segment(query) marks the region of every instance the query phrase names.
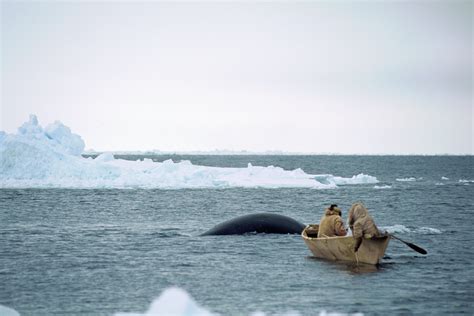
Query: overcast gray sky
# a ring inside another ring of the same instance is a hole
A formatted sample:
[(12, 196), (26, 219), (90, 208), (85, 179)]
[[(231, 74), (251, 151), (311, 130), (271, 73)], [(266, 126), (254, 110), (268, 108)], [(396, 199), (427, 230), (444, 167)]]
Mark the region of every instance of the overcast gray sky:
[(99, 150), (208, 150), (219, 149), (260, 151), (271, 150), (302, 152), (418, 154), (473, 154), (473, 1), (378, 1), (239, 2), (174, 3), (166, 2), (25, 2), (1, 1), (1, 32), (1, 129), (12, 133), (32, 113), (37, 114), (42, 125), (58, 119), (84, 138), (87, 147)]

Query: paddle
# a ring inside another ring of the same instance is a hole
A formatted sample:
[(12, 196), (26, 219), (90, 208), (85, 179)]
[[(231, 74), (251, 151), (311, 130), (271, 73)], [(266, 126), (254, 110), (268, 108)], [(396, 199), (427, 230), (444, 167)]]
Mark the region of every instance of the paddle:
[(400, 241), (405, 244), (412, 249), (417, 252), (421, 254), (426, 255), (427, 253), (428, 252), (424, 249), (412, 243), (408, 242), (405, 241), (397, 237), (392, 234), (390, 234), (391, 237)]

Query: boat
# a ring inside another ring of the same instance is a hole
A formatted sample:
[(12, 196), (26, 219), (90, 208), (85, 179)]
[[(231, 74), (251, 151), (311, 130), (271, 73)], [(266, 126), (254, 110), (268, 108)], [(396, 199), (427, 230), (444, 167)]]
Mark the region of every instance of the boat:
[(357, 253), (353, 250), (355, 241), (352, 236), (318, 237), (317, 236), (319, 225), (315, 224), (310, 224), (303, 230), (301, 234), (304, 241), (314, 256), (320, 258), (336, 261), (336, 260), (375, 265), (378, 264), (383, 257), (390, 240), (390, 235), (386, 235), (369, 239), (364, 239)]

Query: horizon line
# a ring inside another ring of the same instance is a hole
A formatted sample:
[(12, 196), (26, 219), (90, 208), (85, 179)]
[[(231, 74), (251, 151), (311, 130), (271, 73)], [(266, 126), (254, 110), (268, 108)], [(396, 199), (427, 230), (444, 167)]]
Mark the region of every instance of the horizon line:
[(90, 149), (85, 149), (81, 155), (99, 155), (104, 153), (108, 153), (118, 155), (154, 155), (158, 156), (173, 155), (190, 155), (223, 156), (227, 155), (232, 156), (474, 156), (474, 153), (349, 153), (327, 152), (296, 152), (275, 150), (259, 151), (237, 150), (198, 150), (180, 151), (150, 150), (104, 150), (106, 151)]

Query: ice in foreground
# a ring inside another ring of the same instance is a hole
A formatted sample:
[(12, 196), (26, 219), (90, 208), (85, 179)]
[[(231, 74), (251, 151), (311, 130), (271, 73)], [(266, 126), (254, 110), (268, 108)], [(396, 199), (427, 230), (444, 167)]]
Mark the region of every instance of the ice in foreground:
[[(142, 313), (136, 312), (119, 312), (114, 314), (114, 316), (220, 316), (217, 314), (213, 313), (197, 304), (191, 296), (184, 290), (178, 287), (171, 287), (164, 290), (158, 298), (154, 300), (146, 312)], [(5, 316), (21, 316), (15, 309), (0, 305), (0, 315)], [(323, 316), (364, 316), (360, 313), (352, 314), (336, 313), (322, 311), (314, 315)], [(288, 312), (286, 313), (280, 313), (277, 315), (286, 316), (297, 316), (301, 314), (294, 312)], [(255, 312), (249, 316), (265, 316), (266, 314), (262, 312)]]
[[(199, 306), (185, 290), (177, 287), (171, 287), (164, 290), (162, 294), (156, 299), (154, 301), (145, 313), (117, 313), (113, 316), (161, 316), (165, 315), (170, 316), (216, 316), (219, 314), (215, 314)], [(350, 314), (333, 313), (329, 313), (325, 311), (322, 311), (316, 315), (323, 316), (346, 316)], [(278, 315), (296, 316), (301, 314), (293, 312), (288, 312)], [(265, 316), (266, 314), (262, 312), (256, 312), (250, 315), (253, 316)], [(360, 313), (350, 315), (357, 316), (364, 316)]]
[(0, 305), (0, 315), (3, 316), (19, 316), (20, 314), (15, 310), (11, 308), (4, 306)]
[(320, 189), (335, 188), (339, 185), (369, 184), (378, 183), (376, 178), (369, 175), (359, 174), (349, 178), (334, 176), (330, 174), (320, 175), (307, 174), (302, 169), (288, 170), (272, 166), (264, 167), (248, 164), (247, 168), (224, 168), (193, 165), (190, 161), (173, 162), (171, 159), (163, 162), (154, 162), (150, 159), (135, 161), (116, 159), (110, 154), (103, 154), (94, 159), (87, 159), (81, 156), (84, 149), (84, 142), (80, 136), (73, 133), (68, 127), (57, 121), (43, 128), (38, 122), (36, 116), (31, 115), (30, 120), (22, 125), (16, 134), (8, 134), (0, 131), (0, 188), (22, 188), (29, 187), (46, 188), (50, 187), (59, 188), (158, 188), (165, 189), (198, 188), (260, 187), (265, 188), (300, 187)]
[(163, 292), (158, 298), (153, 301), (147, 312), (142, 314), (138, 313), (116, 313), (115, 316), (147, 316), (164, 315), (189, 316), (211, 316), (216, 315), (197, 305), (197, 304), (187, 292), (177, 287), (170, 287)]

